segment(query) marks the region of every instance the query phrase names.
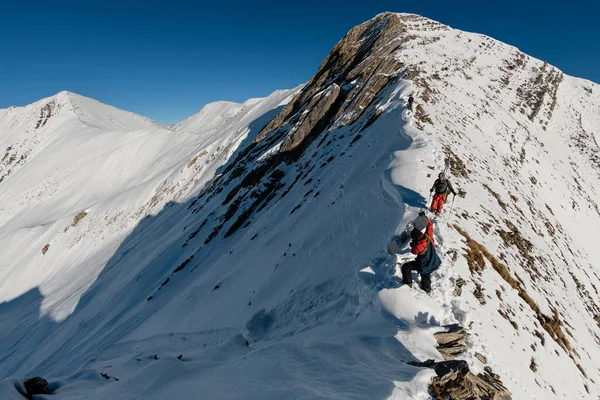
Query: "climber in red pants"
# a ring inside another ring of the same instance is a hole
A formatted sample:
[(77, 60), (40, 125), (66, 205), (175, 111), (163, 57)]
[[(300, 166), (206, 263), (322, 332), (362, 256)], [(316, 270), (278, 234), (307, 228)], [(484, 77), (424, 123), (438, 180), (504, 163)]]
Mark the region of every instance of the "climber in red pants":
[(444, 171), (438, 175), (438, 179), (434, 183), (429, 192), (435, 192), (431, 205), (430, 211), (438, 215), (442, 212), (445, 202), (449, 193), (456, 195), (456, 193), (451, 184), (449, 180), (446, 179)]

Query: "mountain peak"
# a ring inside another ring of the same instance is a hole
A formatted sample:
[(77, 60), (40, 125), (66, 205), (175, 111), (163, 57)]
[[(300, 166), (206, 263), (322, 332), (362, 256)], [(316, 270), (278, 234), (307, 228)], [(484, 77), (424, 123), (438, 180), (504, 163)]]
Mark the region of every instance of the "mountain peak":
[(62, 109), (72, 109), (79, 98), (87, 99), (86, 97), (66, 90), (63, 90), (51, 96), (42, 99), (32, 104), (44, 106), (50, 103)]
[(55, 107), (62, 111), (69, 111), (85, 124), (89, 126), (96, 126), (105, 129), (126, 129), (143, 127), (148, 128), (162, 127), (163, 126), (154, 121), (129, 111), (123, 110), (88, 97), (69, 91), (64, 90), (49, 98), (42, 101), (46, 103), (45, 107)]
[(63, 90), (51, 97), (54, 98), (54, 99), (68, 101), (71, 96), (76, 96), (85, 97), (69, 91), (65, 90)]

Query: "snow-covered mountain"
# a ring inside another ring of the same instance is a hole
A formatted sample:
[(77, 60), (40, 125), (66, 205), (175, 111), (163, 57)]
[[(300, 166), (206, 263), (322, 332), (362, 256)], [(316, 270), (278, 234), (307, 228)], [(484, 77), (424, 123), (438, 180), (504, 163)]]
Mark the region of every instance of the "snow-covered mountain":
[[(353, 29), (338, 43), (306, 86), (239, 103), (213, 103), (171, 128), (67, 92), (22, 108), (0, 109), (0, 149), (7, 149), (0, 166), (0, 356), (1, 394), (14, 399), (23, 378), (40, 374), (49, 380), (56, 399), (286, 398), (427, 399), (441, 396), (430, 386), (435, 370), (414, 366), (428, 359), (443, 360), (433, 334), (456, 322), (469, 330), (468, 350), (460, 356), (475, 374), (497, 374), (515, 399), (598, 398), (600, 374), (599, 250), (593, 240), (600, 236), (597, 184), (599, 176), (600, 85), (565, 75), (556, 68), (486, 36), (459, 31), (417, 15), (385, 13)], [(448, 162), (451, 180), (468, 194), (446, 206), (446, 213), (434, 219), (436, 240), (443, 265), (434, 275), (432, 295), (397, 284), (398, 267), (410, 255), (387, 256), (386, 247), (393, 234), (401, 232), (427, 202), (429, 186)]]
[[(26, 293), (38, 293), (43, 300), (29, 322), (20, 321), (18, 329), (31, 329), (41, 315), (60, 322), (73, 313), (81, 297), (92, 284), (127, 236), (143, 218), (160, 212), (167, 203), (186, 199), (214, 176), (218, 168), (240, 148), (240, 142), (259, 131), (294, 91), (278, 91), (267, 98), (239, 107), (239, 112), (221, 127), (220, 134), (202, 141), (184, 130), (171, 130), (147, 119), (72, 93), (63, 92), (25, 107), (0, 110), (1, 131), (0, 148), (6, 149), (0, 172), (4, 178), (0, 195), (0, 266), (0, 300), (10, 302)], [(26, 368), (26, 353), (21, 353), (14, 361), (4, 360), (1, 367), (9, 373), (16, 368)], [(13, 332), (3, 331), (4, 346), (21, 338)], [(45, 331), (36, 327), (34, 334), (44, 339), (52, 330)], [(32, 346), (27, 352), (38, 351)], [(208, 114), (206, 118), (219, 118)]]

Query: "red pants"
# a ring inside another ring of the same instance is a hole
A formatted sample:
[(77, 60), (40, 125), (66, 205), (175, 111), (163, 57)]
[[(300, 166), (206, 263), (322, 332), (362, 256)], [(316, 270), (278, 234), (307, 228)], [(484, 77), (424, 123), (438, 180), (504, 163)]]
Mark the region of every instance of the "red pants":
[(441, 213), (447, 197), (446, 194), (441, 193), (443, 194), (435, 194), (432, 201), (431, 208), (430, 207), (431, 212)]

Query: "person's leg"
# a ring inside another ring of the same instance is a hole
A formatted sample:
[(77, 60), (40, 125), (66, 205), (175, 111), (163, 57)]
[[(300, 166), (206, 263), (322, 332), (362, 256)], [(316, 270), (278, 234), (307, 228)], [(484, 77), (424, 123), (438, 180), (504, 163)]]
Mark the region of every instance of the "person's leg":
[(433, 212), (435, 211), (436, 197), (436, 195), (434, 195), (432, 199), (430, 207), (430, 211)]
[(416, 266), (414, 262), (408, 262), (404, 264), (401, 266), (402, 278), (403, 283), (409, 286), (412, 285), (412, 270), (416, 270)]
[(446, 197), (444, 194), (440, 194), (438, 198), (437, 205), (437, 213), (441, 213), (443, 209), (444, 204), (446, 199)]
[(431, 290), (431, 274), (421, 274), (421, 287), (425, 292), (429, 293)]
[(432, 212), (436, 212), (438, 206), (439, 196), (438, 194), (435, 194), (433, 197), (431, 206), (430, 211)]

